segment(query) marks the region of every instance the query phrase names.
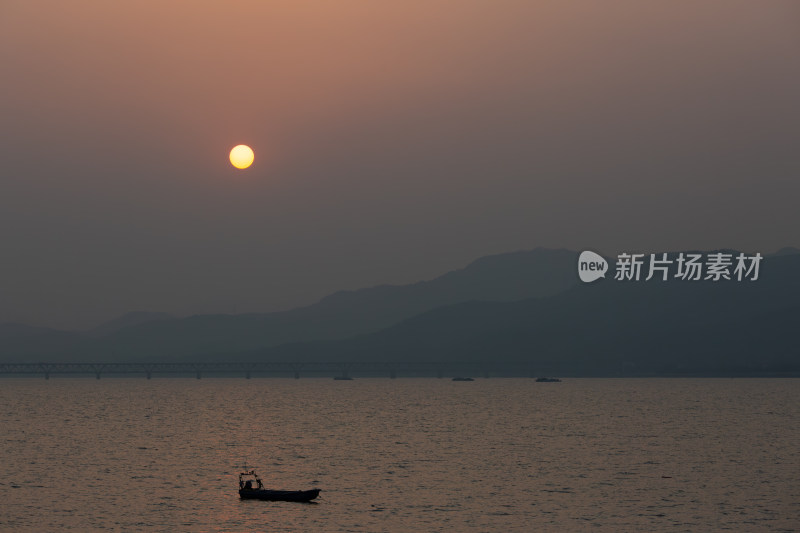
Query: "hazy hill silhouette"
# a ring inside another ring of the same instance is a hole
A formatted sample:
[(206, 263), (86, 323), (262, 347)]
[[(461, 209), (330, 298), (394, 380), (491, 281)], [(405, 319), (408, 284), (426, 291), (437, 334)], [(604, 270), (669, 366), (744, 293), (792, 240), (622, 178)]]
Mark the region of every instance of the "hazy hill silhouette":
[(764, 258), (759, 281), (690, 282), (681, 280), (624, 282), (613, 281), (613, 275), (591, 284), (577, 284), (577, 252), (539, 249), (478, 259), (465, 268), (426, 282), (336, 293), (311, 306), (279, 313), (150, 320), (116, 330), (101, 338), (17, 325), (0, 326), (0, 336), (5, 360), (102, 360), (143, 361), (189, 360), (418, 361), (466, 362), (497, 368), (527, 368), (540, 374), (604, 375), (648, 375), (679, 374), (711, 375), (775, 373), (800, 373), (800, 352), (795, 331), (800, 315), (800, 256), (791, 249)]
[(136, 326), (153, 321), (174, 319), (175, 317), (167, 313), (159, 312), (132, 311), (99, 325), (87, 332), (89, 336), (100, 337), (110, 335), (125, 328)]
[(692, 282), (686, 281), (617, 282), (611, 279), (574, 287), (555, 296), (511, 302), (467, 302), (432, 310), (379, 332), (337, 342), (322, 342), (285, 345), (258, 353), (238, 354), (237, 358), (319, 360), (440, 361), (477, 362), (502, 367), (529, 367), (542, 373), (605, 374), (711, 373), (800, 372), (800, 356), (796, 326), (800, 313), (800, 255), (793, 254), (770, 257), (763, 262), (759, 281)]
[(795, 255), (800, 254), (800, 248), (790, 247), (783, 247), (770, 256), (774, 256)]
[(6, 355), (0, 359), (26, 361), (44, 356), (53, 356), (57, 357), (77, 344), (83, 341), (83, 336), (77, 333), (15, 323), (2, 323), (0, 327), (0, 355)]
[(154, 360), (200, 358), (207, 355), (257, 349), (288, 343), (328, 339), (341, 339), (386, 328), (402, 320), (438, 307), (470, 300), (507, 301), (555, 294), (577, 283), (574, 264), (578, 255), (570, 250), (539, 249), (483, 257), (462, 268), (431, 280), (408, 285), (388, 285), (353, 291), (338, 292), (313, 305), (284, 312), (236, 315), (200, 315), (179, 319), (149, 320), (122, 328), (119, 320), (100, 328), (110, 331), (100, 339), (76, 339), (48, 351), (15, 350), (2, 346), (2, 357), (6, 360), (30, 360), (30, 356), (58, 360)]

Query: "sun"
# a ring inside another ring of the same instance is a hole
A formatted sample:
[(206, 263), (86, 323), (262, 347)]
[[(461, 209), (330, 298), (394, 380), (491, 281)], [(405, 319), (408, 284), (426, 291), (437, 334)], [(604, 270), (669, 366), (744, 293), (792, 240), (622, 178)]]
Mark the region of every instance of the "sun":
[(238, 169), (246, 169), (254, 162), (254, 152), (248, 145), (236, 145), (230, 152), (229, 156), (231, 164)]

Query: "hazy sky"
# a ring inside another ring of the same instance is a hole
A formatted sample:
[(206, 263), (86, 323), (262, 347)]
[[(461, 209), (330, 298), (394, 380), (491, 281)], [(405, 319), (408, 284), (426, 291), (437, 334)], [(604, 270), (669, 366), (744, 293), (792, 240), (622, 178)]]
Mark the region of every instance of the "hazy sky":
[[(800, 243), (800, 2), (788, 1), (472, 1), (468, 0), (183, 2), (3, 0), (0, 9), (0, 319), (69, 328), (90, 326), (127, 310), (157, 310), (180, 314), (277, 310), (311, 302), (335, 290), (431, 278), (483, 255), (540, 246), (619, 251), (733, 247), (765, 252)], [(247, 171), (233, 170), (226, 157), (231, 147), (242, 142), (254, 147), (257, 162)]]

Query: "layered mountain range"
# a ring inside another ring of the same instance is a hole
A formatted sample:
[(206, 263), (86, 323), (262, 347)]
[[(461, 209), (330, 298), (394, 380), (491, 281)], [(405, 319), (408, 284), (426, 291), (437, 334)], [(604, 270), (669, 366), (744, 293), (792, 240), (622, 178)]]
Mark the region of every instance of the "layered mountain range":
[(467, 266), (429, 281), (399, 286), (385, 286), (336, 293), (310, 306), (274, 313), (234, 315), (198, 315), (179, 319), (165, 314), (132, 313), (87, 332), (66, 332), (14, 324), (0, 324), (0, 361), (314, 361), (436, 361), (485, 365), (508, 369), (535, 368), (540, 372), (579, 375), (748, 375), (800, 373), (800, 350), (796, 333), (800, 318), (800, 251), (788, 248), (763, 259), (758, 280), (687, 281), (672, 277), (667, 281), (619, 281), (610, 276), (589, 284), (580, 283), (577, 274), (577, 251), (537, 249), (480, 258)]

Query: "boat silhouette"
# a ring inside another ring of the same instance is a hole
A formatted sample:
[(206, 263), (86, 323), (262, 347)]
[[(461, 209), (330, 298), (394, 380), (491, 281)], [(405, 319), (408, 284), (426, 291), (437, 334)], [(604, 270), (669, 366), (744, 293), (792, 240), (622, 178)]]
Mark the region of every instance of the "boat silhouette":
[(253, 499), (267, 501), (276, 501), (309, 502), (317, 497), (322, 489), (298, 490), (276, 490), (264, 488), (263, 482), (254, 470), (250, 470), (239, 473), (239, 495), (241, 499)]

